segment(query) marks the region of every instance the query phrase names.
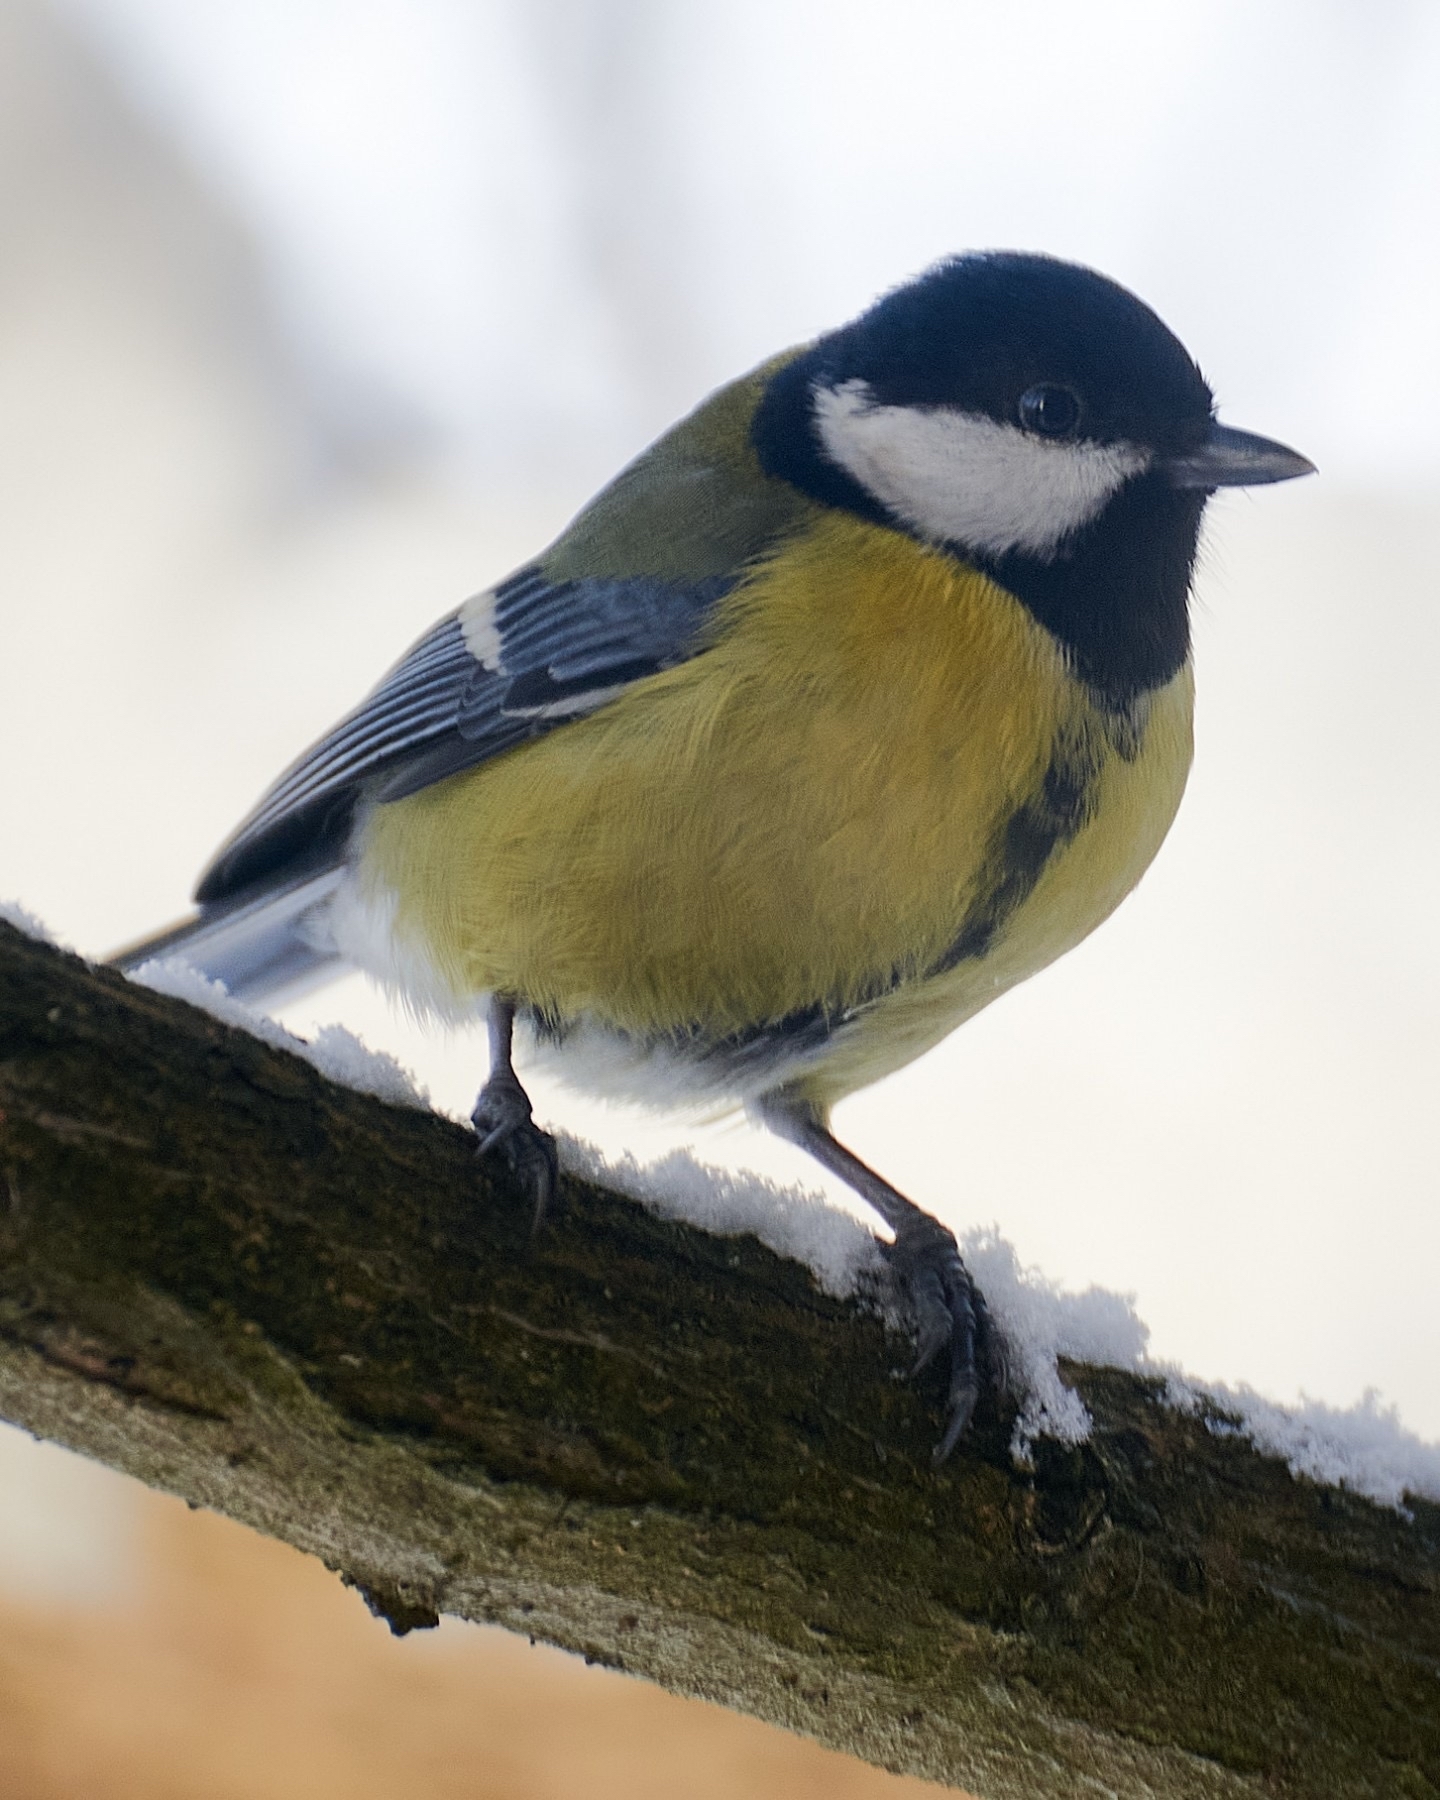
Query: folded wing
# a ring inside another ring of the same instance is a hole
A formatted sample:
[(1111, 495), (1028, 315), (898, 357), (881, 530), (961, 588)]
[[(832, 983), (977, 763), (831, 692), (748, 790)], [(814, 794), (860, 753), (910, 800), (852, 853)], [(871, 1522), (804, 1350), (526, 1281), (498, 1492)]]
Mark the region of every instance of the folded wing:
[(196, 900), (211, 906), (255, 885), (330, 866), (342, 857), (359, 803), (395, 801), (606, 704), (629, 686), (702, 650), (707, 618), (736, 576), (712, 576), (684, 585), (651, 577), (550, 580), (539, 565), (530, 565), (440, 622), (408, 652), (356, 709), (285, 772), (213, 860), (197, 887)]

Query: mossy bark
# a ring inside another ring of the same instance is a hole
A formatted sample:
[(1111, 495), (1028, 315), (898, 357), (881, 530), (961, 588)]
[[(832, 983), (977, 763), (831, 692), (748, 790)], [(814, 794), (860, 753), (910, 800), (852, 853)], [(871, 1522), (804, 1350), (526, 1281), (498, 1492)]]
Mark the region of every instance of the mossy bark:
[(564, 1215), (530, 1244), (526, 1203), (479, 1165), (460, 1127), (335, 1088), (307, 1064), (0, 926), (0, 1416), (322, 1556), (400, 1629), (446, 1612), (501, 1624), (802, 1731), (873, 1762), (1001, 1796), (1440, 1796), (1440, 1509), (1417, 1501), (1409, 1518), (1290, 1477), (1282, 1465), (1162, 1404), (1153, 1384), (1112, 1370), (1069, 1368), (1097, 1422), (1083, 1449), (1042, 1448), (1033, 1473), (1011, 1465), (1006, 1419), (985, 1416), (948, 1465), (931, 1468), (940, 1394), (895, 1378), (907, 1354), (869, 1311), (822, 1296), (804, 1271), (748, 1239), (719, 1239), (660, 1220), (618, 1196), (567, 1179)]

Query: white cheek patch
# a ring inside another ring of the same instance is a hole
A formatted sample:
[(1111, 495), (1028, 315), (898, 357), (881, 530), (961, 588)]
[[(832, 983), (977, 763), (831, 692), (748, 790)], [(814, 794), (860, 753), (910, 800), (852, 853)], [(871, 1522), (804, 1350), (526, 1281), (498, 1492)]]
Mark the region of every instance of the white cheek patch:
[(816, 424), (826, 455), (922, 538), (959, 544), (996, 557), (1013, 551), (1051, 560), (1069, 537), (1095, 519), (1124, 483), (1149, 465), (1150, 453), (1133, 445), (1051, 441), (983, 416), (954, 410), (877, 404), (864, 380), (851, 380), (831, 388), (815, 389)]

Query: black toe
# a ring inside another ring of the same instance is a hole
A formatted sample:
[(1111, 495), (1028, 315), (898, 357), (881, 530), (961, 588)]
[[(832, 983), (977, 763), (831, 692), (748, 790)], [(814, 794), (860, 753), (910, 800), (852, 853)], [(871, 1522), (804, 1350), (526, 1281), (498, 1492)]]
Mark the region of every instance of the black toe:
[(1001, 1361), (998, 1340), (981, 1295), (960, 1254), (954, 1235), (937, 1221), (919, 1214), (906, 1220), (886, 1254), (909, 1302), (917, 1336), (917, 1355), (912, 1374), (920, 1373), (948, 1347), (949, 1361), (945, 1427), (932, 1455), (937, 1465), (946, 1459), (969, 1425), (980, 1395), (982, 1362), (998, 1371)]
[(482, 1157), (500, 1156), (533, 1203), (532, 1233), (553, 1212), (558, 1191), (558, 1154), (554, 1138), (534, 1123), (529, 1098), (514, 1075), (502, 1071), (484, 1085), (471, 1116), (479, 1141), (477, 1154)]

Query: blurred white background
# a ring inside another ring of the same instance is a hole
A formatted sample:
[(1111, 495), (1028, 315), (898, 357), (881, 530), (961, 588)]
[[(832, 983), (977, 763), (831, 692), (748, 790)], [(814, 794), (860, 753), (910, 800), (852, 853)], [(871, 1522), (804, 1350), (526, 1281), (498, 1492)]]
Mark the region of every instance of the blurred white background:
[[(957, 0), (297, 0), (0, 0), (0, 889), (95, 954), (176, 915), (201, 864), (274, 773), (353, 701), (432, 618), (538, 549), (619, 464), (711, 387), (958, 247), (1042, 248), (1092, 263), (1137, 289), (1198, 355), (1230, 422), (1284, 438), (1320, 463), (1320, 480), (1216, 502), (1200, 581), (1198, 766), (1178, 826), (1139, 892), (1095, 939), (917, 1065), (840, 1109), (841, 1135), (957, 1226), (989, 1219), (1053, 1279), (1134, 1291), (1157, 1353), (1202, 1376), (1350, 1404), (1373, 1385), (1414, 1429), (1440, 1436), (1436, 1091), (1440, 1068), (1436, 702), (1440, 625), (1432, 551), (1440, 476), (1440, 10), (1422, 0), (1285, 0), (973, 4)], [(748, 1132), (606, 1112), (545, 1087), (540, 1112), (615, 1149), (675, 1143), (819, 1184), (808, 1163)], [(296, 1016), (350, 1021), (417, 1067), (442, 1105), (465, 1111), (484, 1070), (476, 1039), (422, 1037), (352, 980)]]

